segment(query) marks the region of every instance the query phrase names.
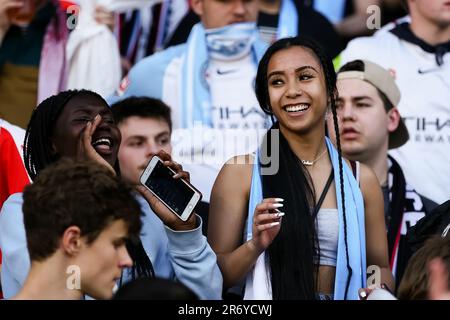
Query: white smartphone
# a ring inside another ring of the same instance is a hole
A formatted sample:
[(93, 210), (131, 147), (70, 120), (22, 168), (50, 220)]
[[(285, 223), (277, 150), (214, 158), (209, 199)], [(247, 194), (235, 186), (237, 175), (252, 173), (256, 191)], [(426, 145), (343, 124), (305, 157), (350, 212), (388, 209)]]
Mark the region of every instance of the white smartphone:
[(188, 182), (181, 178), (179, 179), (174, 179), (173, 176), (177, 173), (169, 167), (164, 166), (163, 161), (157, 156), (153, 156), (140, 178), (140, 182), (149, 190), (168, 208), (177, 216), (182, 220), (186, 221), (192, 213), (195, 207), (202, 197), (202, 194)]

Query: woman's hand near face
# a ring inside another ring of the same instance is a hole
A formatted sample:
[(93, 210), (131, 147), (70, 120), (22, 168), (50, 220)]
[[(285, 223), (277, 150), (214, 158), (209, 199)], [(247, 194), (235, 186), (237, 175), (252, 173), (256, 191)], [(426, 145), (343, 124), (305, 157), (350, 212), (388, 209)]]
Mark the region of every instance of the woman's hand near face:
[[(178, 231), (192, 230), (196, 228), (196, 215), (194, 211), (187, 221), (183, 221), (179, 218), (163, 203), (146, 188), (143, 186), (138, 186), (136, 188), (147, 201), (152, 209), (155, 213), (163, 222), (167, 226), (173, 230)], [(188, 172), (184, 171), (181, 165), (173, 161), (172, 160), (170, 155), (162, 150), (157, 153), (157, 155), (160, 159), (164, 161), (164, 165), (174, 170), (177, 173), (172, 177), (175, 179), (183, 179), (189, 182), (190, 181), (190, 177)]]
[(102, 118), (100, 114), (98, 114), (93, 121), (89, 121), (84, 129), (81, 133), (78, 145), (77, 152), (77, 159), (87, 159), (92, 160), (106, 167), (115, 175), (116, 175), (114, 168), (102, 157), (99, 155), (92, 145), (92, 137), (95, 131), (101, 122)]

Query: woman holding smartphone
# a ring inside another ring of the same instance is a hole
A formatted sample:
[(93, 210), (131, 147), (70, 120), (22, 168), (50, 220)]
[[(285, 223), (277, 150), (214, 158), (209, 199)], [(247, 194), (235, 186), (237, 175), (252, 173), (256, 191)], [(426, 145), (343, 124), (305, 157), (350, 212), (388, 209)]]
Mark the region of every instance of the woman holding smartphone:
[[(24, 162), (29, 175), (33, 181), (42, 169), (63, 157), (78, 159), (91, 159), (105, 166), (114, 174), (119, 174), (117, 158), (121, 137), (108, 104), (101, 96), (91, 91), (83, 90), (73, 90), (60, 93), (45, 100), (34, 110), (26, 132), (24, 144)], [(143, 227), (141, 237), (126, 245), (134, 262), (131, 272), (123, 274), (123, 280), (145, 276), (155, 276), (176, 279), (192, 289), (202, 298), (217, 299), (221, 297), (222, 279), (216, 263), (216, 256), (207, 243), (201, 232), (201, 219), (194, 214), (185, 222), (180, 219), (147, 191), (143, 191), (143, 197), (136, 195), (143, 211)], [(0, 216), (0, 246), (3, 252), (2, 285), (5, 299), (14, 296), (23, 284), (29, 269), (29, 259), (23, 222), (22, 205), (23, 201), (22, 194), (14, 194), (4, 203)], [(161, 152), (157, 155), (177, 173), (176, 178), (189, 179), (189, 175), (165, 153)]]
[[(299, 37), (279, 40), (269, 48), (260, 62), (256, 79), (256, 95), (263, 111), (275, 118), (275, 123), (264, 138), (271, 143), (265, 144), (253, 155), (234, 157), (223, 167), (214, 185), (211, 200), (208, 235), (208, 239), (218, 258), (218, 262), (223, 275), (225, 288), (233, 287), (245, 280), (245, 299), (358, 299), (358, 289), (366, 286), (366, 267), (376, 265), (380, 283), (385, 283), (392, 288), (394, 281), (389, 269), (386, 233), (384, 223), (382, 194), (375, 176), (368, 167), (361, 165), (359, 172), (359, 182), (355, 179), (350, 162), (341, 157), (338, 129), (337, 151), (325, 135), (325, 118), (332, 115), (337, 129), (335, 100), (337, 95), (336, 77), (331, 60), (327, 58), (322, 49), (307, 39)], [(270, 157), (270, 167), (266, 166), (268, 153)]]

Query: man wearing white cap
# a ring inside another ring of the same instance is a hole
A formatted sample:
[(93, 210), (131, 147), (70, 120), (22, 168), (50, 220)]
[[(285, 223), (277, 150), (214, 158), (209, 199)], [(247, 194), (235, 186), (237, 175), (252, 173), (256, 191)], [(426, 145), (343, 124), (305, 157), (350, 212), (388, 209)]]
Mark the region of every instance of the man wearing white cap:
[(391, 73), (377, 64), (364, 60), (355, 60), (344, 65), (338, 72), (337, 85), (339, 96), (336, 107), (340, 123), (340, 130), (342, 151), (348, 159), (364, 163), (373, 169), (379, 180), (384, 196), (385, 217), (388, 239), (390, 262), (390, 266), (398, 286), (410, 256), (410, 249), (406, 239), (406, 233), (413, 225), (433, 208), (436, 204), (420, 195), (405, 181), (405, 177), (401, 168), (394, 158), (388, 155), (388, 149), (398, 148), (407, 142), (409, 138), (408, 131), (400, 116), (397, 106), (400, 101), (400, 92)]

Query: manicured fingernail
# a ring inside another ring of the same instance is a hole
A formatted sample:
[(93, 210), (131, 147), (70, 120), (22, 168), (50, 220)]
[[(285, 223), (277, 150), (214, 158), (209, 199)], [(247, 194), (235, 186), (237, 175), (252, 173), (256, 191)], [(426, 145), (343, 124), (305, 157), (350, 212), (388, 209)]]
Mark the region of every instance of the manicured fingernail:
[(271, 206), (273, 206), (273, 208), (278, 208), (283, 207), (283, 204), (279, 203), (275, 203)]
[(100, 116), (100, 114), (97, 114), (94, 119), (95, 120), (99, 118)]
[(275, 202), (283, 202), (284, 200), (285, 199), (279, 198), (275, 198)]
[(280, 224), (280, 222), (274, 222), (270, 224), (269, 227), (272, 227)]
[(284, 216), (286, 214), (283, 212), (278, 212), (271, 215), (276, 218)]
[(360, 293), (360, 297), (362, 298), (366, 298), (367, 295), (365, 291), (361, 291)]

